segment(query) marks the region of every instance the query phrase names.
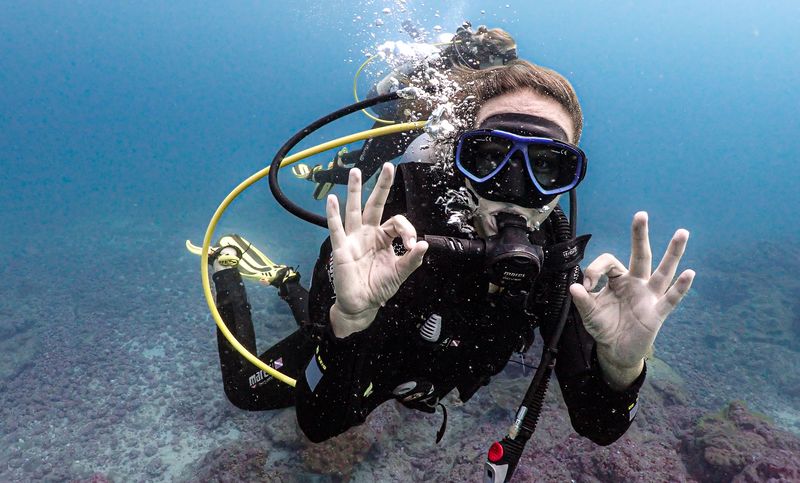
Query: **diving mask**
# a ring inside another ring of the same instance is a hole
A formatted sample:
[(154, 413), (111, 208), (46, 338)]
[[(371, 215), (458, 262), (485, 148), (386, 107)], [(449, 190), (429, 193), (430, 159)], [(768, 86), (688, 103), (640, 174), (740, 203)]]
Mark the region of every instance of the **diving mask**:
[(575, 188), (585, 176), (587, 161), (584, 152), (576, 146), (561, 140), (568, 138), (561, 127), (548, 119), (522, 114), (500, 114), (486, 119), (479, 129), (464, 133), (458, 139), (455, 159), (458, 170), (471, 181), (471, 185), (478, 195), (490, 200), (512, 203), (527, 208), (539, 208), (550, 203), (559, 195)]

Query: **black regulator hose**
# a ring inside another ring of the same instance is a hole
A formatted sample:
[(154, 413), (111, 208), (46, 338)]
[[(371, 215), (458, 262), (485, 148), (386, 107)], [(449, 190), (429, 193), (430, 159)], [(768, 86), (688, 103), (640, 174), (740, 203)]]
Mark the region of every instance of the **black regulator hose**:
[(306, 137), (327, 124), (353, 113), (379, 104), (396, 100), (401, 97), (398, 91), (355, 103), (327, 115), (313, 122), (291, 137), (280, 149), (275, 156), (270, 166), (269, 179), (269, 186), (273, 195), (282, 207), (299, 218), (323, 228), (327, 228), (327, 221), (325, 217), (304, 209), (289, 199), (279, 186), (278, 175), (281, 163), (291, 149)]
[[(560, 307), (556, 317), (549, 317), (541, 323), (555, 323), (555, 329), (542, 354), (541, 360), (521, 404), (518, 409), (516, 419), (509, 433), (499, 442), (494, 443), (489, 451), (485, 481), (490, 482), (509, 482), (512, 477), (527, 443), (536, 429), (551, 376), (555, 366), (558, 347), (572, 303), (569, 286), (579, 280), (580, 267), (576, 265), (557, 274), (555, 282), (559, 288), (548, 303), (552, 306)], [(575, 239), (578, 208), (577, 199), (574, 188), (570, 193), (570, 212), (569, 221), (561, 209), (557, 206), (551, 217), (557, 242)]]
[(570, 239), (575, 238), (576, 234), (578, 215), (578, 210), (577, 195), (575, 189), (574, 189), (569, 192), (570, 208), (569, 222), (570, 232)]

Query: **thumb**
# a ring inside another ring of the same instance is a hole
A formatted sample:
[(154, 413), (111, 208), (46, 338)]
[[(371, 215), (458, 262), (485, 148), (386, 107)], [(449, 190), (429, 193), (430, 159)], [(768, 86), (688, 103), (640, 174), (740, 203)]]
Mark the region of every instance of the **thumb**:
[(584, 323), (590, 322), (593, 314), (596, 308), (596, 302), (593, 294), (589, 293), (584, 286), (578, 283), (575, 283), (570, 286), (570, 293), (574, 303), (579, 312)]
[(396, 263), (397, 270), (402, 282), (406, 280), (422, 263), (424, 255), (429, 247), (428, 243), (424, 241), (418, 241), (413, 247), (413, 248), (397, 260)]

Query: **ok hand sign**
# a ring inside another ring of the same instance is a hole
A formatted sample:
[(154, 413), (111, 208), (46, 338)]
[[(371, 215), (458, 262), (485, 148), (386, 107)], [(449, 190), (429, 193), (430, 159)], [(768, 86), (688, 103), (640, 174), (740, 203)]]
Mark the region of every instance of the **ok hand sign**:
[[(424, 241), (416, 242), (416, 230), (404, 216), (396, 215), (381, 224), (384, 208), (394, 177), (394, 166), (390, 163), (384, 163), (376, 185), (361, 213), (361, 174), (359, 168), (350, 169), (344, 226), (340, 217), (338, 199), (333, 195), (328, 196), (326, 208), (328, 225), (332, 247), (334, 283), (336, 300), (330, 311), (332, 330), (339, 339), (365, 329), (373, 322), (379, 308), (396, 293), (400, 286), (416, 268), (420, 266), (428, 246)], [(401, 237), (407, 252), (402, 256), (396, 256), (391, 240)]]
[[(573, 284), (570, 289), (573, 300), (582, 318), (586, 329), (596, 340), (598, 357), (607, 380), (612, 386), (621, 389), (630, 384), (641, 372), (643, 359), (653, 342), (664, 321), (689, 290), (695, 275), (694, 270), (684, 270), (672, 286), (671, 283), (688, 242), (689, 232), (683, 228), (676, 231), (655, 273), (651, 273), (652, 255), (649, 242), (647, 212), (637, 212), (632, 223), (632, 251), (628, 270), (617, 258), (608, 253), (601, 255), (585, 269), (583, 285)], [(608, 284), (598, 293), (590, 293), (604, 273), (608, 278)]]

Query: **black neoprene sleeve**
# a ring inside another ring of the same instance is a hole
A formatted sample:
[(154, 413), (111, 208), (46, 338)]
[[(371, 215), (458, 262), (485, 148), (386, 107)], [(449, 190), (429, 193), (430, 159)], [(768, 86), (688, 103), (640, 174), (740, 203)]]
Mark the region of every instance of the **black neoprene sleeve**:
[(391, 397), (369, 391), (377, 359), (374, 354), (380, 350), (381, 341), (380, 326), (377, 319), (366, 329), (341, 339), (332, 334), (329, 317), (329, 311), (335, 300), (335, 292), (329, 275), (330, 241), (326, 240), (320, 251), (320, 256), (315, 267), (310, 294), (309, 316), (313, 324), (324, 325), (323, 333), (317, 349), (309, 361), (304, 374), (298, 378), (297, 386), (296, 413), (299, 426), (311, 441), (320, 442), (342, 433), (351, 427), (363, 423), (370, 412)]
[[(627, 390), (617, 391), (611, 388), (605, 381), (597, 358), (595, 341), (586, 330), (574, 304), (560, 342), (555, 370), (564, 400), (567, 405), (572, 425), (576, 432), (600, 445), (611, 444), (624, 434), (631, 424), (638, 409), (638, 394), (645, 377), (646, 368)], [(550, 334), (548, 327), (542, 327), (541, 332), (546, 342)]]

